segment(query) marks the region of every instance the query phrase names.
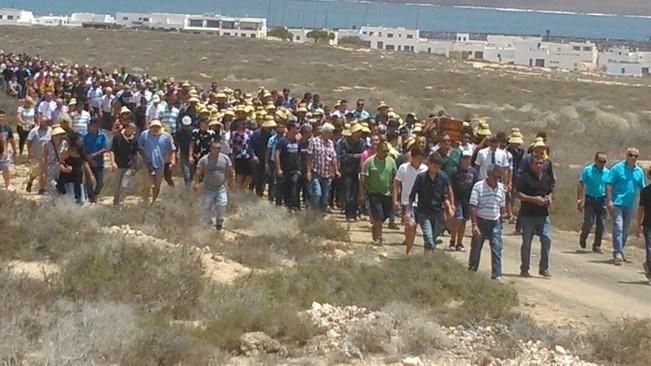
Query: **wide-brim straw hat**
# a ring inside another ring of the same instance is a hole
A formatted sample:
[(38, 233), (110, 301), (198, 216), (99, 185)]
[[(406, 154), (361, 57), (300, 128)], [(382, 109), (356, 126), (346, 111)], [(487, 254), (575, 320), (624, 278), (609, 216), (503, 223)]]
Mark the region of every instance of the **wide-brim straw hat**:
[(351, 134), (357, 133), (363, 131), (364, 127), (363, 125), (359, 123), (355, 123), (354, 125), (353, 123), (350, 129)]
[(120, 110), (120, 114), (126, 114), (124, 113), (131, 114), (132, 112), (128, 107), (124, 106), (123, 106)]
[(66, 134), (66, 130), (65, 130), (61, 127), (54, 127), (51, 133), (52, 136), (63, 135), (61, 134)]
[(489, 123), (481, 122), (477, 127), (475, 134), (479, 136), (491, 136), (492, 134), (490, 127), (488, 124)]
[(512, 132), (511, 136), (508, 138), (508, 142), (514, 144), (523, 144), (524, 142), (523, 137), (521, 133), (516, 131), (517, 132)]
[(377, 110), (384, 108), (389, 108), (389, 107), (384, 101), (380, 101), (379, 106), (378, 104)]
[(155, 119), (151, 121), (150, 120), (149, 127), (162, 127), (162, 124), (160, 120), (156, 119)]
[(273, 128), (277, 127), (277, 124), (272, 115), (266, 115), (261, 126), (261, 127), (266, 128)]

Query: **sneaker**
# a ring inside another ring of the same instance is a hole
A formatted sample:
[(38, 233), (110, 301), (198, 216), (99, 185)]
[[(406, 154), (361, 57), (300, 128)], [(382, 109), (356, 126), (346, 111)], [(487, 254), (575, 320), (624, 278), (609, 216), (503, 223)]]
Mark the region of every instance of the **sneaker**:
[(604, 250), (600, 247), (593, 246), (592, 250), (594, 253), (603, 254), (604, 252)]
[(449, 249), (450, 251), (454, 251), (456, 250), (456, 246), (454, 242), (452, 241), (450, 241), (449, 245)]
[(614, 265), (621, 266), (624, 260), (621, 254), (617, 254), (614, 259)]
[(502, 281), (502, 277), (500, 276), (496, 276), (498, 277), (492, 277), (491, 279), (495, 281), (500, 282)]
[(526, 278), (530, 278), (531, 276), (529, 272), (527, 271), (521, 271), (520, 273), (520, 277)]
[(551, 278), (552, 276), (549, 270), (545, 270), (543, 271), (539, 271), (539, 275), (540, 275), (546, 278)]
[(580, 239), (579, 242), (580, 248), (585, 249), (586, 249), (586, 240), (584, 239)]
[(32, 189), (32, 182), (28, 182), (26, 188), (26, 192), (31, 193)]
[(456, 247), (456, 251), (461, 252), (465, 252), (465, 248), (463, 244), (458, 244)]
[(217, 231), (222, 231), (223, 227), (223, 224), (216, 224), (215, 227)]

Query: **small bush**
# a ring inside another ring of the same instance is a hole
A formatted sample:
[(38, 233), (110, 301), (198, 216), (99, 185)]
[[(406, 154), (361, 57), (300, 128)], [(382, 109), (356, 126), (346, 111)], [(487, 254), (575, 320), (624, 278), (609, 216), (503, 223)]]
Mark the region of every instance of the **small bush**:
[(627, 319), (623, 319), (601, 330), (594, 331), (587, 338), (594, 350), (594, 357), (598, 360), (620, 365), (645, 366), (651, 364), (651, 320)]
[(53, 286), (56, 291), (75, 299), (102, 300), (141, 304), (149, 310), (167, 312), (177, 317), (184, 317), (193, 306), (202, 289), (202, 268), (199, 260), (190, 253), (184, 250), (162, 249), (150, 246), (127, 243), (122, 237), (115, 240), (100, 236), (95, 243), (89, 244), (78, 252), (71, 254), (65, 263), (60, 273), (53, 282)]

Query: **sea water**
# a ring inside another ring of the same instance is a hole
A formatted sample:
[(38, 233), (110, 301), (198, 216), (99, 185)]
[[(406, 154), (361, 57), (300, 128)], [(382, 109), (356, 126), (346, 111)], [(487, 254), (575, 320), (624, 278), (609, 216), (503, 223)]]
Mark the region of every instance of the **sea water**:
[(464, 6), (442, 6), (413, 3), (398, 4), (348, 0), (144, 0), (137, 1), (127, 0), (84, 1), (72, 0), (0, 0), (0, 7), (13, 7), (31, 10), (37, 15), (50, 14), (69, 14), (73, 12), (89, 12), (113, 14), (118, 11), (193, 13), (216, 13), (233, 16), (266, 17), (269, 25), (283, 25), (297, 27), (322, 27), (349, 28), (362, 25), (389, 26), (400, 26), (428, 31), (447, 32), (469, 32), (542, 35), (548, 30), (554, 35), (564, 36), (640, 40), (648, 40), (651, 36), (651, 17), (599, 14), (581, 14), (566, 12), (487, 8)]

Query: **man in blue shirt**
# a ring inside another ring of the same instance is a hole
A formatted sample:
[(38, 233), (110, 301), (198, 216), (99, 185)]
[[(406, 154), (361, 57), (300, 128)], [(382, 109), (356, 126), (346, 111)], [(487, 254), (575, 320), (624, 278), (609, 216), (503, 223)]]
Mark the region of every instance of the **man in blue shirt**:
[(90, 202), (95, 204), (103, 187), (104, 167), (104, 155), (110, 151), (108, 148), (108, 138), (105, 132), (101, 131), (99, 128), (99, 120), (96, 118), (92, 118), (89, 123), (88, 127), (88, 131), (82, 138), (85, 150), (87, 154), (87, 159), (91, 170), (96, 180), (96, 184), (94, 190), (90, 182), (86, 182), (86, 190)]
[(630, 147), (627, 150), (626, 160), (617, 163), (611, 167), (606, 183), (606, 199), (607, 207), (613, 218), (613, 227), (612, 234), (614, 265), (621, 265), (625, 260), (623, 250), (626, 245), (630, 223), (633, 216), (635, 203), (638, 191), (645, 187), (646, 182), (644, 173), (642, 169), (637, 163), (639, 156), (639, 149)]
[(138, 146), (151, 179), (152, 187), (151, 185), (152, 203), (155, 202), (160, 192), (160, 188), (164, 175), (166, 164), (171, 170), (174, 166), (175, 162), (175, 152), (176, 148), (169, 133), (162, 131), (162, 125), (160, 120), (155, 119), (150, 122), (149, 129), (142, 132), (138, 140)]
[(577, 190), (577, 209), (584, 214), (579, 243), (582, 249), (586, 249), (586, 242), (593, 225), (596, 222), (595, 234), (592, 251), (596, 253), (603, 253), (601, 246), (606, 216), (606, 179), (611, 171), (605, 166), (607, 161), (607, 155), (602, 152), (596, 152), (594, 163), (585, 166), (580, 175)]

